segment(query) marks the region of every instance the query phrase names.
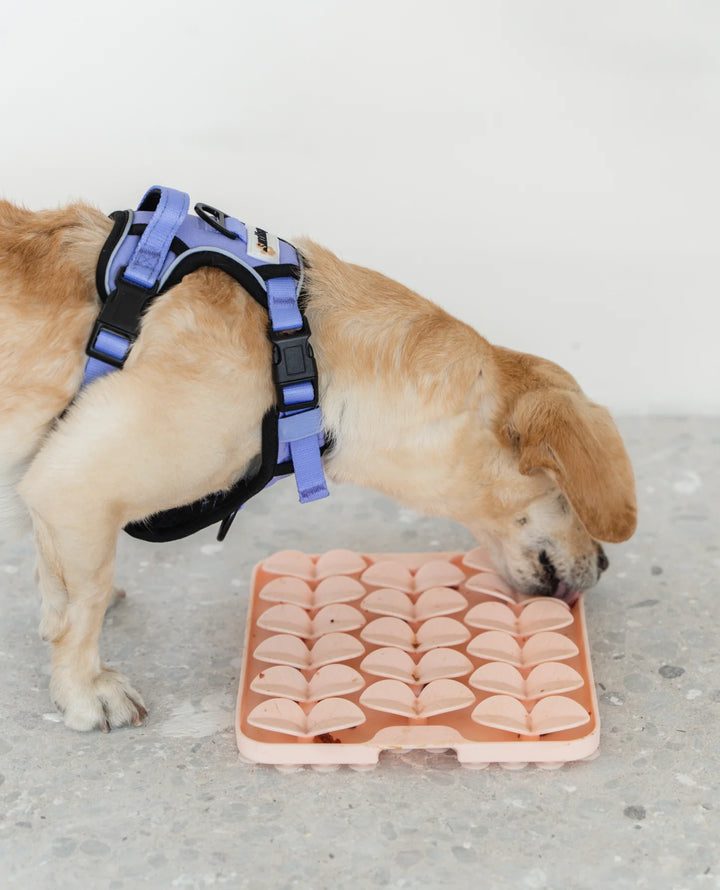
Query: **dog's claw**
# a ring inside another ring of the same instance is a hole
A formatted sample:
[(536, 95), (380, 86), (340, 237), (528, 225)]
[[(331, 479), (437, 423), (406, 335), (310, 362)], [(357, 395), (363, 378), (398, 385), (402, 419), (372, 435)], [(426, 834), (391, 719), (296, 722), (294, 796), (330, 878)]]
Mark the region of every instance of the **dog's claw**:
[(132, 715), (131, 721), (134, 726), (140, 726), (144, 723), (147, 718), (148, 714), (147, 710), (138, 702), (134, 702), (136, 709), (136, 713)]
[(125, 599), (127, 595), (125, 590), (121, 588), (114, 587), (109, 601), (108, 608), (111, 608), (119, 603), (120, 601)]

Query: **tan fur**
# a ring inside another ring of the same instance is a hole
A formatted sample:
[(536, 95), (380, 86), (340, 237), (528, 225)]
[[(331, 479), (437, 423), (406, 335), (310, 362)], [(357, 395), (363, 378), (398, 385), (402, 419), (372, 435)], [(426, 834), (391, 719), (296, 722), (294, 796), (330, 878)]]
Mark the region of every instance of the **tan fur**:
[[(97, 381), (80, 394), (62, 419), (58, 419), (81, 385), (85, 346), (98, 309), (93, 270), (111, 224), (101, 213), (83, 205), (35, 214), (0, 201), (0, 486), (0, 500), (11, 508), (15, 485), (33, 520), (38, 553), (38, 578), (43, 599), (41, 631), (53, 646), (52, 694), (70, 727), (85, 729), (141, 722), (145, 715), (142, 699), (125, 678), (103, 666), (97, 653), (101, 622), (112, 594), (115, 541), (124, 524), (228, 486), (243, 475), (260, 449), (260, 421), (274, 398), (264, 311), (227, 275), (211, 268), (195, 272), (153, 303), (124, 370)], [(300, 245), (307, 260), (308, 318), (319, 369), (324, 422), (334, 444), (325, 461), (328, 478), (376, 488), (424, 512), (442, 513), (468, 525), (494, 552), (500, 568), (515, 585), (539, 592), (548, 558), (564, 587), (590, 587), (599, 576), (597, 539), (615, 541), (631, 536), (636, 522), (632, 471), (619, 435), (606, 411), (588, 401), (570, 375), (551, 363), (494, 346), (436, 306), (380, 274), (345, 262), (310, 241)]]

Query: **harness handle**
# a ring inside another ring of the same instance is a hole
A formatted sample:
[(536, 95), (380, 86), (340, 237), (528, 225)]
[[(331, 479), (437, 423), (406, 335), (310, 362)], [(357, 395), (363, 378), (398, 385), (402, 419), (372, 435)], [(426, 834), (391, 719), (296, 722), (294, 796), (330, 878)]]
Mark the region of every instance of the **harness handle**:
[(133, 255), (122, 276), (131, 283), (152, 290), (156, 285), (172, 242), (185, 219), (189, 208), (189, 196), (185, 193), (177, 190), (154, 185), (144, 196), (139, 209), (152, 209), (152, 204), (156, 203), (153, 216), (139, 240)]

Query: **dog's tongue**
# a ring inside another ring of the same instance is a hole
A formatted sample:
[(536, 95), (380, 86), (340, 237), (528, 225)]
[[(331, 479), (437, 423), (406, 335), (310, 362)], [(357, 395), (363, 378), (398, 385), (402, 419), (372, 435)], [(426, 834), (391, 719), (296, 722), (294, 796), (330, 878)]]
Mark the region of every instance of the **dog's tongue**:
[(580, 597), (580, 592), (571, 588), (562, 581), (558, 586), (554, 596), (561, 599), (571, 608)]

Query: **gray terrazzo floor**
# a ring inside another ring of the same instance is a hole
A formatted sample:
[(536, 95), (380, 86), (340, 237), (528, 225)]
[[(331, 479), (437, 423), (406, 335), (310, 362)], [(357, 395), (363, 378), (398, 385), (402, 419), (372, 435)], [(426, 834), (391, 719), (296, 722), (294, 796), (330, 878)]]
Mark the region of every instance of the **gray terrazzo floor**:
[(0, 887), (47, 888), (227, 887), (314, 890), (349, 888), (651, 888), (720, 888), (720, 418), (637, 418), (620, 421), (637, 473), (642, 522), (633, 541), (610, 549), (611, 569), (585, 602), (602, 723), (599, 757), (550, 772), (537, 769), (468, 771), (459, 767), (454, 755), (384, 755), (375, 771), (321, 774), (307, 769), (290, 775), (240, 762), (235, 747), (233, 719), (251, 566), (275, 550), (291, 548), (315, 552), (340, 547), (367, 551), (462, 550), (473, 547), (468, 533), (448, 522), (422, 518), (375, 493), (338, 487), (327, 501), (301, 508), (291, 482), (282, 483), (248, 506), (221, 547), (209, 532), (169, 545), (150, 545), (122, 538), (117, 576), (129, 595), (108, 616), (103, 638), (105, 659), (129, 674), (145, 696), (151, 715), (145, 727), (84, 736), (65, 729), (49, 703), (47, 653), (37, 634), (37, 601), (32, 580), (33, 556), (30, 541), (0, 543)]

